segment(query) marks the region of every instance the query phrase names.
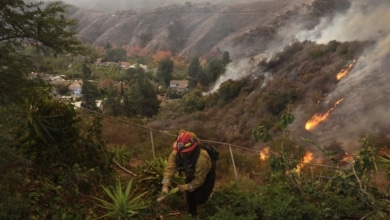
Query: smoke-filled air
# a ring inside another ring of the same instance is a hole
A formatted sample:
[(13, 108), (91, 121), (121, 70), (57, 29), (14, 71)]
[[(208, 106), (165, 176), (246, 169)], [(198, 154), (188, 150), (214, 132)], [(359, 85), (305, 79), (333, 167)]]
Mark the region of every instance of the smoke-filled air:
[[(109, 1), (103, 0), (63, 0), (63, 2), (79, 7), (95, 10), (110, 12), (112, 12), (124, 10), (128, 10), (141, 11), (153, 9), (170, 5), (175, 4), (183, 4), (186, 2), (196, 3), (209, 2), (206, 0), (194, 0), (190, 1), (174, 0), (113, 0)], [(238, 3), (249, 2), (253, 0), (218, 0), (216, 1), (212, 1), (213, 4), (222, 3)], [(46, 1), (55, 1), (53, 0), (43, 0)]]
[[(368, 48), (348, 66), (345, 71), (347, 75), (340, 80), (335, 90), (322, 99), (318, 105), (331, 106), (328, 112), (319, 112), (315, 118), (298, 106), (294, 112), (296, 120), (291, 127), (291, 134), (297, 137), (308, 137), (321, 144), (336, 141), (342, 144), (345, 150), (352, 153), (360, 146), (359, 141), (360, 136), (368, 132), (382, 132), (389, 130), (390, 124), (390, 87), (387, 83), (390, 78), (390, 5), (387, 0), (366, 1), (352, 1), (351, 6), (346, 12), (330, 17), (323, 18), (317, 26), (309, 30), (300, 30), (300, 24), (294, 23), (280, 30), (279, 38), (270, 43), (267, 50), (258, 55), (262, 59), (269, 59), (272, 54), (281, 50), (288, 44), (295, 40), (304, 41), (308, 40), (321, 44), (326, 44), (330, 41), (338, 41), (342, 42), (353, 41), (368, 41), (372, 46)], [(249, 76), (253, 71), (250, 60), (244, 59), (229, 65), (225, 74), (217, 82), (211, 92), (215, 92), (222, 82), (228, 79), (235, 79), (245, 76)], [(317, 125), (311, 127), (308, 123), (311, 119), (319, 121)], [(263, 73), (266, 77), (270, 78), (270, 73)]]
[[(260, 73), (266, 78), (265, 83), (272, 78), (272, 72), (264, 72), (258, 64), (262, 60), (268, 60), (275, 54), (294, 41), (311, 41), (320, 44), (326, 44), (331, 41), (347, 42), (354, 41), (365, 41), (370, 45), (360, 56), (355, 58), (340, 76), (337, 88), (328, 94), (318, 104), (330, 110), (313, 115), (301, 106), (295, 106), (294, 113), (296, 120), (291, 126), (291, 134), (297, 137), (309, 137), (320, 143), (328, 143), (334, 141), (340, 142), (346, 151), (352, 152), (360, 146), (358, 141), (361, 135), (368, 132), (384, 132), (390, 128), (390, 101), (390, 87), (386, 84), (389, 80), (390, 58), (390, 5), (388, 0), (353, 0), (348, 10), (337, 13), (332, 16), (324, 16), (316, 26), (306, 29), (309, 25), (305, 25), (306, 20), (293, 19), (279, 28), (278, 33), (272, 40), (267, 41), (267, 45), (258, 51), (234, 60), (227, 66), (226, 71), (217, 81), (209, 93), (215, 92), (223, 82), (230, 78), (234, 80), (249, 76), (255, 76)], [(185, 4), (181, 1), (133, 1), (115, 0), (116, 3), (111, 5), (126, 10), (138, 10), (162, 7), (174, 3)], [(65, 0), (66, 3), (97, 9), (116, 10), (109, 7), (105, 1)], [(313, 1), (310, 0), (297, 0), (293, 1), (286, 1), (284, 11), (303, 10)], [(247, 53), (242, 51), (252, 49), (247, 47), (239, 48), (221, 48), (230, 52), (233, 57), (238, 50), (242, 55)], [(250, 1), (226, 0), (220, 0), (212, 3), (242, 3)], [(270, 13), (270, 16), (280, 16), (275, 13)], [(191, 3), (203, 2), (199, 0)], [(251, 47), (257, 49), (258, 45)]]
[[(319, 25), (312, 30), (300, 32), (296, 37), (300, 40), (307, 40), (314, 41), (320, 44), (325, 44), (332, 40), (341, 41), (373, 41), (373, 46), (365, 50), (361, 56), (356, 58), (355, 63), (351, 63), (350, 73), (341, 79), (336, 89), (327, 96), (322, 103), (328, 105), (334, 103), (338, 100), (343, 99), (330, 113), (326, 122), (315, 128), (309, 131), (312, 135), (316, 136), (319, 141), (337, 141), (342, 143), (346, 151), (353, 152), (359, 145), (358, 141), (360, 135), (369, 132), (382, 132), (388, 130), (390, 123), (390, 95), (389, 79), (390, 61), (390, 26), (388, 25), (390, 21), (390, 6), (387, 1), (353, 1), (350, 9), (344, 14), (340, 14), (330, 19), (323, 19)], [(302, 112), (296, 112), (297, 124), (301, 126), (309, 119), (306, 114), (302, 114)]]

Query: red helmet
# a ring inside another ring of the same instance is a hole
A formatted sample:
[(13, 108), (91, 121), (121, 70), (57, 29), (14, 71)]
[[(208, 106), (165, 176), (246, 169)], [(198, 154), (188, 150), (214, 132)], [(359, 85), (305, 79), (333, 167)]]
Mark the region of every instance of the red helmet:
[(179, 152), (189, 152), (195, 149), (195, 148), (198, 144), (198, 141), (196, 136), (194, 133), (182, 130), (181, 130), (176, 140), (173, 144), (173, 149)]

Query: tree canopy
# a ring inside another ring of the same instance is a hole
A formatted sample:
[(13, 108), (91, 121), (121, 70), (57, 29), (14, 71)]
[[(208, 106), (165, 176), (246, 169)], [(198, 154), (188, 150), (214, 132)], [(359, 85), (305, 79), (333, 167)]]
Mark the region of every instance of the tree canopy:
[(27, 3), (22, 0), (6, 0), (1, 2), (0, 12), (1, 16), (0, 27), (0, 47), (2, 54), (0, 61), (0, 103), (20, 100), (20, 97), (28, 93), (24, 90), (30, 84), (25, 80), (27, 74), (35, 70), (30, 57), (22, 55), (19, 51), (28, 46), (33, 46), (47, 53), (53, 52), (55, 54), (62, 52), (75, 53), (79, 53), (83, 51), (82, 47), (75, 35), (76, 22), (65, 18), (64, 14), (66, 7), (62, 2), (40, 3)]
[[(157, 94), (154, 87), (150, 81), (146, 76), (146, 74), (141, 72), (135, 78), (132, 84), (129, 89), (125, 95), (125, 105), (126, 115), (130, 116), (131, 115), (137, 115), (150, 117), (158, 113), (159, 106), (160, 102), (157, 97)], [(143, 70), (140, 67), (139, 70)]]
[(105, 59), (108, 61), (116, 62), (125, 61), (126, 59), (127, 53), (126, 55), (126, 50), (122, 48), (110, 48), (106, 50), (106, 55)]
[(193, 57), (190, 64), (188, 68), (188, 75), (190, 79), (189, 80), (189, 88), (193, 88), (197, 86), (198, 80), (202, 73), (202, 69), (200, 65), (199, 57)]
[(172, 60), (168, 58), (163, 58), (165, 59), (160, 60), (158, 65), (157, 76), (157, 77), (161, 83), (165, 86), (169, 86), (169, 83), (172, 78), (173, 68), (174, 68), (174, 64)]
[[(94, 187), (109, 179), (111, 172), (111, 161), (101, 134), (101, 121), (99, 117), (91, 118), (89, 126), (84, 127), (82, 121), (78, 116), (73, 105), (54, 99), (49, 86), (42, 81), (39, 76), (35, 79), (28, 75), (38, 67), (29, 55), (22, 55), (27, 48), (46, 57), (54, 55), (79, 54), (84, 51), (75, 34), (75, 20), (68, 20), (65, 16), (66, 6), (63, 2), (40, 3), (28, 3), (22, 0), (5, 0), (0, 2), (0, 48), (2, 52), (0, 58), (0, 126), (0, 150), (1, 154), (0, 165), (3, 176), (0, 181), (0, 219), (42, 219), (63, 218), (66, 214), (68, 219), (72, 217), (72, 213), (78, 216), (87, 209), (88, 204), (82, 204), (80, 195), (89, 195)], [(90, 71), (84, 67), (84, 74), (85, 78), (89, 77)]]

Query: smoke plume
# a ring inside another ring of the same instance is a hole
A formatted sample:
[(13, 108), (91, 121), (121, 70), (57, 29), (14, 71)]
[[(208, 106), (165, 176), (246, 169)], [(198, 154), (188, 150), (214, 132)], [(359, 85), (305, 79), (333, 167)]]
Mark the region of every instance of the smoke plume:
[(350, 152), (355, 152), (359, 146), (358, 142), (360, 135), (379, 132), (384, 133), (390, 133), (390, 114), (388, 114), (390, 107), (390, 88), (388, 84), (390, 81), (390, 26), (388, 25), (390, 21), (390, 6), (386, 0), (377, 0), (375, 1), (354, 1), (350, 9), (344, 14), (340, 14), (330, 19), (323, 19), (319, 25), (312, 30), (299, 33), (296, 37), (301, 40), (310, 40), (319, 43), (327, 43), (332, 40), (341, 41), (370, 41), (375, 43), (371, 48), (367, 48), (364, 52), (358, 59), (356, 65), (348, 75), (340, 81), (336, 89), (326, 98), (325, 102), (332, 100), (336, 97), (344, 98), (343, 103), (338, 106), (328, 119), (328, 121), (311, 132), (317, 137), (317, 141), (324, 143), (328, 141), (337, 141), (343, 143), (344, 149)]

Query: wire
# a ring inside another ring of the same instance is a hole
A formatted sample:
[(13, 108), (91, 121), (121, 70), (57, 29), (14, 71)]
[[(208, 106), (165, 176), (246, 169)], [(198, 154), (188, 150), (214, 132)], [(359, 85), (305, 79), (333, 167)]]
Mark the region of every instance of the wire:
[[(96, 111), (91, 110), (81, 107), (75, 106), (75, 108), (81, 109), (87, 112), (97, 115), (109, 118), (138, 127), (145, 129), (151, 130), (162, 134), (174, 137), (178, 136), (177, 135), (169, 134), (163, 131), (152, 128), (135, 123), (122, 119), (112, 116)], [(253, 152), (259, 153), (263, 152), (261, 151), (244, 147), (224, 142), (220, 142), (211, 140), (203, 139), (198, 139), (204, 142), (212, 143), (217, 144), (228, 146), (231, 146), (240, 149)], [(305, 163), (305, 165), (310, 166), (324, 167), (328, 168), (337, 169), (347, 169), (348, 167), (333, 166), (329, 165), (313, 163)], [(292, 160), (296, 162), (302, 162), (299, 160)], [(381, 174), (386, 173), (384, 172), (375, 172)], [(353, 163), (350, 164), (353, 165)]]

